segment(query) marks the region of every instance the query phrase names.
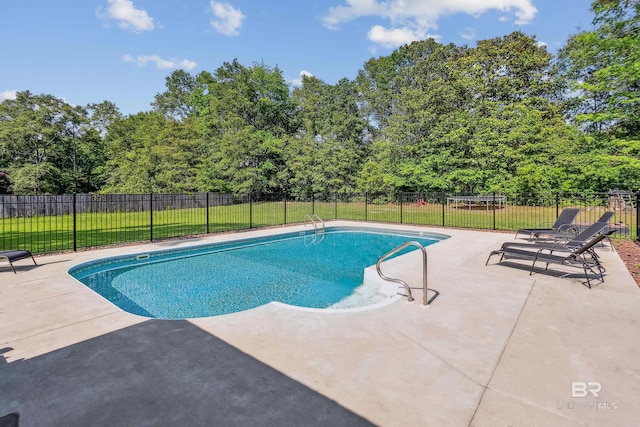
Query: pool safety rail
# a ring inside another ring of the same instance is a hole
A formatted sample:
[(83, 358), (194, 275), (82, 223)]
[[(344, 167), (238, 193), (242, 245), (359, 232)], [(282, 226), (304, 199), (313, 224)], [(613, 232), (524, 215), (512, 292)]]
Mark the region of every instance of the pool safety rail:
[(306, 215), (304, 218), (304, 222), (305, 228), (309, 223), (313, 225), (315, 234), (317, 235), (320, 234), (324, 234), (325, 229), (325, 225), (323, 220), (316, 214), (311, 215)]
[(400, 284), (407, 290), (408, 303), (414, 301), (411, 290), (411, 287), (404, 281), (400, 279), (387, 276), (382, 273), (381, 264), (384, 260), (404, 249), (410, 246), (415, 246), (421, 250), (423, 259), (423, 306), (429, 306), (430, 302), (428, 297), (427, 264), (427, 252), (423, 245), (415, 241), (408, 241), (389, 252), (383, 255), (377, 260), (376, 267), (377, 272), (380, 277), (385, 280)]
[(315, 245), (319, 243), (324, 240), (325, 230), (325, 226), (324, 221), (315, 213), (311, 215), (306, 215), (304, 218), (304, 222), (305, 228), (308, 224), (312, 224), (314, 228), (314, 233), (309, 240), (307, 235), (304, 236), (304, 242), (305, 246)]

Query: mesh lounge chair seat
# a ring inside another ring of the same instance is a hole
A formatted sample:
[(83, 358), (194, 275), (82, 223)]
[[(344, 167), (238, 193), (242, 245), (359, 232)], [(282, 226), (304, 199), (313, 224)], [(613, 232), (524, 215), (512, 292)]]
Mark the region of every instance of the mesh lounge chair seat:
[[(507, 242), (503, 244), (501, 249), (518, 248), (527, 250), (546, 249), (551, 253), (561, 251), (569, 251), (576, 250), (585, 245), (591, 243), (589, 242), (599, 234), (603, 236), (602, 240), (609, 239), (611, 235), (617, 230), (611, 230), (605, 231), (607, 227), (608, 223), (596, 223), (578, 235), (574, 235), (573, 239), (566, 241), (560, 241), (550, 242), (546, 241), (540, 242)], [(599, 256), (595, 251), (592, 245), (587, 251), (593, 260), (597, 262), (599, 271), (604, 272), (605, 268), (599, 263)]]
[(519, 234), (529, 234), (529, 240), (534, 238), (536, 234), (547, 232), (562, 232), (566, 233), (572, 227), (572, 223), (580, 212), (580, 208), (566, 208), (565, 207), (551, 227), (543, 228), (526, 228), (520, 229), (515, 233), (515, 238), (517, 238)]
[[(586, 225), (576, 224), (572, 224), (570, 228), (571, 232), (550, 231), (548, 232), (539, 232), (533, 233), (531, 239), (551, 240), (556, 241), (571, 240), (579, 233), (581, 234), (592, 226)], [(604, 223), (606, 229), (609, 225), (608, 222), (615, 214), (615, 212), (607, 212), (601, 216), (595, 224), (600, 223)]]
[[(615, 215), (615, 212), (609, 211), (603, 214), (596, 222), (608, 223), (613, 216)], [(589, 227), (589, 225), (575, 224), (574, 224), (572, 228), (577, 232), (579, 233), (585, 230)]]
[(600, 280), (604, 282), (603, 272), (605, 271), (597, 257), (591, 256), (593, 247), (608, 236), (608, 234), (600, 234), (581, 246), (573, 249), (546, 248), (542, 248), (535, 244), (530, 248), (519, 246), (505, 247), (491, 252), (485, 264), (486, 266), (493, 255), (501, 254), (500, 262), (506, 259), (515, 259), (532, 261), (531, 269), (529, 274), (532, 275), (537, 262), (542, 262), (546, 263), (545, 272), (548, 268), (549, 264), (555, 264), (582, 268), (584, 272), (587, 286), (591, 289), (591, 281), (589, 272), (599, 276)]
[(515, 247), (527, 247), (531, 248), (535, 247), (540, 248), (561, 250), (564, 249), (574, 249), (589, 243), (590, 240), (599, 234), (611, 235), (616, 230), (612, 230), (605, 233), (603, 232), (608, 226), (608, 222), (596, 222), (586, 228), (578, 234), (558, 233), (553, 236), (555, 236), (554, 241), (546, 241), (524, 242), (520, 241), (516, 242), (507, 242), (502, 245), (502, 248)]
[(13, 262), (16, 261), (28, 258), (31, 258), (34, 264), (34, 265), (38, 266), (35, 260), (30, 252), (26, 250), (17, 250), (15, 251), (0, 251), (0, 260), (4, 259), (4, 260), (8, 261), (12, 268), (14, 273), (16, 273), (15, 266), (14, 268)]

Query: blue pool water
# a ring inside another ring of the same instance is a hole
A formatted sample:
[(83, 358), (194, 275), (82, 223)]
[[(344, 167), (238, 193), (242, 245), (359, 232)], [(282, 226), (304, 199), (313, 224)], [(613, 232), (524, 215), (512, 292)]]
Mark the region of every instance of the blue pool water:
[(242, 311), (275, 301), (303, 307), (326, 308), (346, 298), (362, 283), (364, 268), (374, 265), (379, 256), (410, 240), (415, 240), (426, 246), (448, 237), (436, 234), (367, 230), (359, 228), (332, 227), (327, 229), (323, 238), (306, 233), (290, 233), (264, 238), (245, 239), (196, 247), (187, 249), (158, 251), (140, 255), (130, 255), (89, 262), (69, 269), (71, 275), (122, 309), (131, 313), (154, 318), (179, 319), (212, 316)]

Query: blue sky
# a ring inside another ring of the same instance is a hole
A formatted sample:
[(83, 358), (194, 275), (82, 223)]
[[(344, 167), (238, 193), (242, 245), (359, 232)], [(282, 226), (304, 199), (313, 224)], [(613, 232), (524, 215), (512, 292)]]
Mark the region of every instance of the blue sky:
[(214, 72), (223, 62), (236, 58), (246, 67), (258, 61), (281, 69), (286, 80), (294, 85), (302, 73), (309, 73), (328, 83), (334, 84), (342, 77), (353, 79), (368, 59), (389, 54), (401, 44), (434, 36), (441, 43), (475, 46), (475, 41), (508, 34), (517, 30), (533, 35), (553, 53), (565, 43), (569, 35), (590, 27), (589, 0), (322, 0), (318, 1), (202, 0), (3, 0), (0, 5), (0, 101), (15, 96), (15, 91), (29, 90), (36, 94), (51, 94), (78, 106), (106, 100), (114, 102), (124, 115), (149, 110), (155, 94), (164, 91), (165, 78), (174, 70), (181, 68), (195, 74), (203, 70)]

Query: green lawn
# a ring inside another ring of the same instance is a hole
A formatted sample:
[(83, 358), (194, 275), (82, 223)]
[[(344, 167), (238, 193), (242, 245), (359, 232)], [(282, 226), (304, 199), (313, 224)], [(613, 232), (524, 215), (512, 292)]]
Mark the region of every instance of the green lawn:
[[(76, 248), (78, 249), (202, 234), (303, 222), (305, 215), (314, 212), (325, 220), (339, 219), (481, 229), (512, 230), (552, 223), (557, 216), (556, 207), (508, 206), (501, 209), (463, 208), (449, 208), (438, 203), (418, 207), (412, 203), (398, 204), (388, 204), (297, 202), (256, 202), (208, 208), (209, 225), (207, 230), (207, 208), (153, 211), (153, 219), (149, 212), (86, 213), (78, 214), (76, 220)], [(35, 253), (47, 253), (73, 250), (73, 215), (68, 215), (13, 218), (0, 220), (0, 250), (28, 249)], [(617, 212), (612, 222), (622, 221), (628, 228), (628, 233), (619, 237), (636, 237), (636, 223), (635, 210)], [(583, 208), (576, 222), (591, 223), (606, 211), (606, 207)]]

